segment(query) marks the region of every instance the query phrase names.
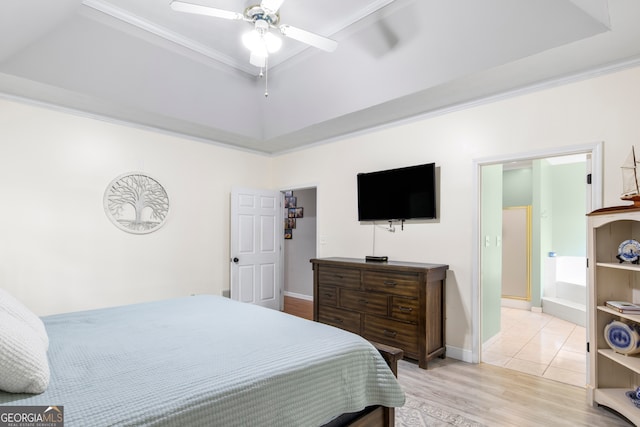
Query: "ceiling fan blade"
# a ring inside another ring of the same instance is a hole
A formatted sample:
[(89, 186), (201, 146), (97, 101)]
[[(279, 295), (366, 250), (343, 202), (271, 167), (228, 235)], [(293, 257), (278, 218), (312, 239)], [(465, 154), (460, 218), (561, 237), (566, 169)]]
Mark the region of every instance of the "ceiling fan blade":
[(189, 13), (209, 16), (232, 20), (243, 20), (244, 16), (240, 13), (204, 6), (178, 1), (172, 1), (170, 4), (171, 8), (176, 11)]
[(337, 47), (337, 42), (331, 39), (288, 25), (281, 25), (279, 28), (282, 34), (285, 36), (299, 41), (328, 52), (333, 52)]
[(266, 9), (272, 12), (277, 12), (280, 8), (284, 0), (262, 0), (260, 6), (262, 9)]
[(255, 66), (260, 68), (264, 68), (266, 64), (266, 57), (264, 56), (256, 55), (255, 53), (251, 53), (250, 58), (250, 63)]

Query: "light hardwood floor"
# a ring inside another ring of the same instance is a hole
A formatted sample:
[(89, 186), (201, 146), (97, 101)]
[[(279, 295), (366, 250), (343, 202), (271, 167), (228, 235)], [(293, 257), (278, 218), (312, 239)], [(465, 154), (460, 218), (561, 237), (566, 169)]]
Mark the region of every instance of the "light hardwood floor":
[(425, 401), (442, 409), (460, 415), (486, 426), (605, 426), (610, 427), (631, 425), (622, 418), (601, 407), (594, 408), (587, 404), (585, 388), (570, 385), (512, 370), (500, 368), (489, 364), (471, 364), (451, 359), (441, 359), (437, 358), (429, 362), (429, 370), (419, 369), (416, 363), (409, 361), (400, 361), (398, 378), (406, 394)]
[[(406, 394), (452, 413), (458, 414), (485, 426), (516, 426), (520, 427), (537, 426), (565, 426), (614, 427), (631, 425), (622, 418), (601, 407), (588, 406), (585, 388), (566, 384), (526, 373), (482, 363), (472, 364), (450, 359), (437, 358), (430, 361), (428, 370), (420, 369), (415, 362), (402, 360), (399, 364), (398, 378)], [(307, 318), (312, 318), (312, 302), (285, 297), (285, 312)]]

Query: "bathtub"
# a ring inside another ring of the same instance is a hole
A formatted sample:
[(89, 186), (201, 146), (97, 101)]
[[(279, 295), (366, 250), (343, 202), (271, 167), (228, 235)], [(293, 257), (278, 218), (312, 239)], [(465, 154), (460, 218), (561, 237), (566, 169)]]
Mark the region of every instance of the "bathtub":
[(550, 256), (545, 259), (545, 277), (542, 298), (542, 311), (562, 319), (582, 326), (586, 326), (586, 316), (587, 276), (586, 257), (562, 256)]

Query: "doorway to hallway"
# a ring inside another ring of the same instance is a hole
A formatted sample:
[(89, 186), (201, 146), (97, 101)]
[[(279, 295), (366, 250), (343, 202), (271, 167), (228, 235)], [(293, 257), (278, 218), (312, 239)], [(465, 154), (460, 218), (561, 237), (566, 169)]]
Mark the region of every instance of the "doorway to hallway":
[(316, 187), (301, 188), (282, 190), (284, 226), (283, 237), (282, 275), (284, 279), (284, 311), (308, 319), (313, 319), (313, 277), (310, 259), (315, 258), (317, 254), (317, 191)]

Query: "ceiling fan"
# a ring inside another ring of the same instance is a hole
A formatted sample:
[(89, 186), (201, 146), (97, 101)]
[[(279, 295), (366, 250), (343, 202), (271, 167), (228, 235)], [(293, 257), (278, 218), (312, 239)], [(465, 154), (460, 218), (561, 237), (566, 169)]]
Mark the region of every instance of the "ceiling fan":
[(251, 51), (250, 60), (251, 64), (261, 68), (266, 68), (268, 54), (278, 51), (282, 43), (281, 39), (269, 32), (270, 29), (277, 29), (284, 36), (328, 52), (333, 52), (337, 46), (337, 42), (323, 36), (285, 24), (280, 25), (280, 16), (278, 12), (284, 0), (262, 0), (260, 4), (252, 5), (246, 8), (243, 13), (236, 12), (205, 6), (175, 0), (170, 3), (171, 8), (176, 11), (202, 15), (232, 20), (240, 20), (254, 24), (254, 30), (243, 35), (243, 43)]

